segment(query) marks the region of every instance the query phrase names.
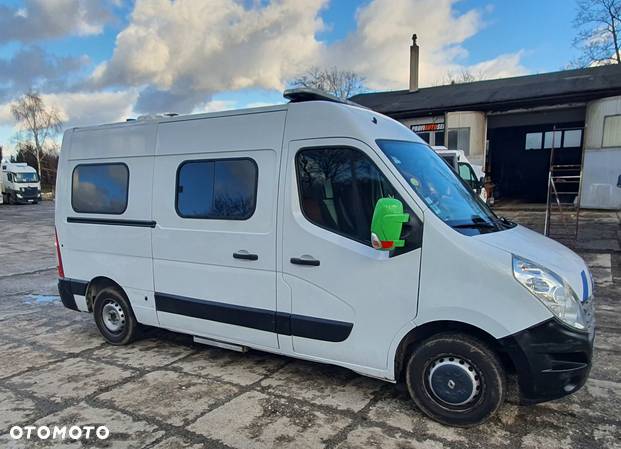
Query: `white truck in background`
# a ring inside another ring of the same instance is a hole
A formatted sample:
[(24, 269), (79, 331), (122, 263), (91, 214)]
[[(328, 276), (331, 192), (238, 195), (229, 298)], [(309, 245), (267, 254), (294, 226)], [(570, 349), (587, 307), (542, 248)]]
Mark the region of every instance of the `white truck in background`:
[(0, 164), (0, 188), (1, 196), (0, 203), (3, 202), (10, 204), (29, 203), (38, 203), (41, 199), (41, 188), (39, 176), (34, 168), (25, 163), (17, 163), (6, 160), (2, 160)]

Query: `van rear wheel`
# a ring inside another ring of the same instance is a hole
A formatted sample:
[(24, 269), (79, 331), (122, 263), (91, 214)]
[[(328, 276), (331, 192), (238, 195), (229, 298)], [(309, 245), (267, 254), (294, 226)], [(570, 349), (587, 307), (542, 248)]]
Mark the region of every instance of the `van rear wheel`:
[(135, 339), (137, 332), (137, 322), (131, 309), (129, 302), (124, 295), (115, 288), (111, 287), (101, 290), (97, 295), (94, 302), (93, 311), (96, 324), (100, 332), (106, 341), (113, 345), (126, 345)]
[(429, 338), (413, 350), (406, 367), (406, 382), (410, 395), (416, 404), (426, 415), (443, 424), (461, 427), (475, 426), (484, 422), (494, 415), (503, 402), (505, 393), (505, 376), (502, 364), (495, 352), (483, 342), (466, 334), (445, 333)]

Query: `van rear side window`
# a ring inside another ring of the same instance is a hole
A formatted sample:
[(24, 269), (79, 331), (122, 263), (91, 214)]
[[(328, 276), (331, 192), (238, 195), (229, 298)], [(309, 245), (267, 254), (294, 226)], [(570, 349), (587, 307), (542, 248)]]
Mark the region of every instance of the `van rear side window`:
[(72, 179), (72, 206), (74, 211), (80, 213), (115, 214), (120, 215), (126, 211), (128, 199), (129, 171), (127, 166), (122, 163), (107, 163), (105, 164), (85, 164), (77, 165), (74, 169)]
[(187, 161), (180, 165), (177, 176), (177, 186), (176, 207), (178, 215), (184, 218), (219, 219), (228, 220), (246, 220), (254, 214), (256, 202), (258, 171), (256, 163), (252, 159), (246, 158), (230, 159)]

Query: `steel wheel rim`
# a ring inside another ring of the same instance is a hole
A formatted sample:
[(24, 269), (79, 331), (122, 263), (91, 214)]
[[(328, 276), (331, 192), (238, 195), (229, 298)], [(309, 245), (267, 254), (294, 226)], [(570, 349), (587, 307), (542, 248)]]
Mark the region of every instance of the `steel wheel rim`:
[(484, 386), (481, 373), (473, 363), (466, 359), (452, 355), (446, 355), (437, 358), (430, 363), (427, 368), (425, 374), (425, 385), (430, 396), (437, 402), (444, 407), (456, 410), (466, 410), (470, 408), (481, 398)]
[(112, 299), (106, 299), (102, 309), (102, 320), (105, 327), (108, 331), (114, 334), (122, 333), (125, 328), (126, 322), (125, 313), (119, 303)]

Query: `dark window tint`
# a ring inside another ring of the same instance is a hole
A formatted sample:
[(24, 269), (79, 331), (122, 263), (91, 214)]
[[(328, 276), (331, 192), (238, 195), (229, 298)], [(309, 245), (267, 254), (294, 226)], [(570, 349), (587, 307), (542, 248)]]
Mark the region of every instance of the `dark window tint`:
[(430, 133), (428, 132), (418, 132), (417, 135), (423, 140), (427, 143), (430, 143)]
[(76, 166), (73, 172), (72, 185), (72, 206), (75, 212), (86, 213), (115, 214), (121, 214), (126, 210), (128, 194), (129, 172), (126, 164), (116, 163), (102, 164), (80, 165)]
[(444, 131), (440, 131), (435, 133), (435, 141), (434, 145), (439, 146), (443, 146), (444, 144)]
[(359, 151), (347, 148), (332, 148), (328, 149), (309, 149), (300, 151), (297, 155), (296, 161), (301, 207), (308, 220), (322, 227), (347, 237), (370, 245), (371, 220), (377, 200), (383, 197), (398, 197), (395, 191), (369, 158)]
[(247, 159), (229, 159), (225, 160), (191, 161), (182, 164), (179, 169), (177, 184), (177, 210), (179, 215), (185, 218), (226, 219), (233, 220), (241, 220), (249, 218), (254, 213), (256, 201), (257, 175), (257, 167), (253, 160)]

